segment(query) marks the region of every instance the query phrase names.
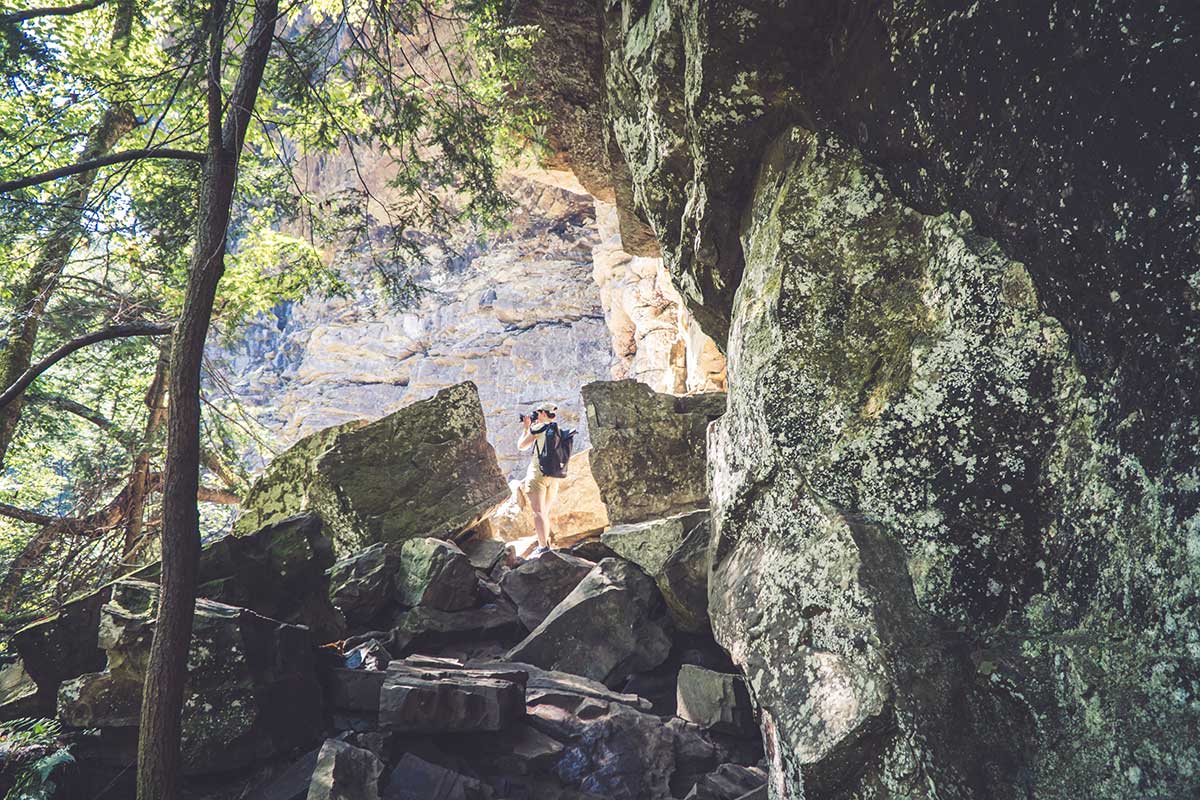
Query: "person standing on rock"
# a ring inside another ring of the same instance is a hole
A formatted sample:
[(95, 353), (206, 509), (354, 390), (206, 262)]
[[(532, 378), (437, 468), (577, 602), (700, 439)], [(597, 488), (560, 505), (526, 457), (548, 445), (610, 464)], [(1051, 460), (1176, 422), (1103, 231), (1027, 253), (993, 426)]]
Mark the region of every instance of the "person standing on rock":
[(542, 403), (535, 407), (531, 415), (520, 415), (524, 430), (518, 442), (518, 448), (523, 451), (533, 447), (533, 455), (524, 480), (521, 485), (521, 489), (528, 499), (533, 513), (538, 546), (533, 552), (533, 557), (539, 556), (550, 549), (551, 511), (558, 493), (561, 476), (546, 474), (543, 465), (547, 444), (547, 435), (558, 436), (558, 427), (555, 420), (557, 407), (554, 403)]

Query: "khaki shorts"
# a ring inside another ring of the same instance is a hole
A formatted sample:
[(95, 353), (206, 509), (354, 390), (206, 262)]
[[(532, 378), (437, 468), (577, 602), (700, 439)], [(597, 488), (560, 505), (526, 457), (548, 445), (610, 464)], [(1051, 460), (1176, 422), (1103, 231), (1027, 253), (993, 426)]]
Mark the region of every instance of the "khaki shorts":
[(522, 483), (522, 489), (528, 497), (538, 496), (544, 494), (544, 501), (546, 505), (552, 504), (556, 498), (562, 478), (549, 477), (531, 469)]

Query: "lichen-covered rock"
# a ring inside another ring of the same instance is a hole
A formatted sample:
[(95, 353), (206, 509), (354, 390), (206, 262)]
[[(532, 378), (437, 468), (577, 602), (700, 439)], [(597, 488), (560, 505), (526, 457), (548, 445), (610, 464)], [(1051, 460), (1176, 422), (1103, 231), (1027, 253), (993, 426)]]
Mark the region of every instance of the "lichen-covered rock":
[(632, 380), (588, 383), (582, 390), (593, 443), (591, 465), (613, 525), (659, 518), (708, 506), (706, 484), (706, 435), (709, 422), (723, 414), (725, 397), (722, 392), (683, 397), (657, 393), (645, 385)]
[(398, 569), (395, 575), (396, 596), (402, 605), (412, 607), (420, 605), (443, 611), (460, 611), (477, 606), (479, 598), (479, 581), (474, 569), (465, 553), (452, 543), (430, 538), (409, 539), (402, 545)]
[(651, 669), (664, 661), (670, 651), (669, 623), (659, 593), (652, 580), (635, 565), (618, 559), (604, 559), (551, 612), (541, 624), (507, 654), (510, 660), (527, 662), (547, 669), (573, 673), (615, 686), (631, 673)]
[(636, 564), (654, 578), (678, 627), (684, 630), (699, 632), (707, 629), (707, 549), (709, 534), (709, 512), (702, 510), (641, 522), (615, 526), (604, 533), (600, 539), (619, 556)]
[[(197, 600), (188, 660), (182, 727), (182, 754), (184, 769), (189, 775), (234, 770), (306, 743), (315, 738), (322, 724), (323, 705), (312, 654), (312, 637), (306, 628), (271, 620), (243, 609), (206, 600)], [(58, 717), (67, 724), (85, 728), (122, 728), (138, 725), (145, 669), (157, 611), (158, 586), (148, 582), (123, 580), (113, 584), (111, 600), (103, 606), (98, 641), (107, 654), (107, 665), (103, 672), (88, 673), (64, 682), (58, 692)]]
[[(302, 514), (274, 522), (246, 536), (226, 536), (205, 546), (201, 552), (197, 593), (198, 597), (248, 609), (262, 616), (308, 626), (318, 641), (325, 642), (344, 636), (345, 621), (331, 605), (326, 572), (334, 562), (333, 545), (323, 532), (320, 518), (312, 514)], [(161, 573), (161, 564), (155, 563), (137, 571), (132, 577), (157, 582)]]
[(339, 560), (329, 569), (329, 594), (333, 603), (345, 616), (349, 624), (361, 627), (368, 625), (384, 611), (395, 596), (394, 588), (400, 564), (400, 545), (393, 543), (379, 543)]
[(677, 681), (677, 712), (680, 717), (708, 729), (735, 734), (746, 734), (755, 730), (750, 698), (743, 678), (737, 674), (722, 673), (685, 663), (679, 670)]
[(1200, 788), (1200, 764), (1189, 742), (1200, 715), (1190, 671), (1152, 665), (1193, 663), (1197, 625), (1193, 561), (1179, 538), (1195, 512), (1196, 493), (1163, 470), (1184, 440), (1165, 438), (1148, 461), (1108, 385), (1088, 383), (1062, 324), (1045, 313), (1029, 271), (975, 231), (968, 216), (925, 216), (900, 203), (883, 178), (842, 141), (796, 128), (778, 140), (765, 161), (742, 241), (748, 257), (730, 332), (730, 409), (714, 428), (710, 445), (714, 531), (709, 609), (715, 634), (743, 670), (761, 715), (775, 795), (886, 797), (1074, 797), (1082, 785), (1097, 799), (1188, 795)]
[(530, 630), (535, 629), (546, 617), (582, 580), (596, 565), (592, 562), (561, 552), (551, 551), (525, 561), (515, 568), (506, 572), (500, 581), (501, 590), (516, 604), (521, 623)]
[(273, 461), (246, 496), (234, 532), (248, 532), (294, 514), (311, 510), (320, 516), (340, 553), (349, 553), (376, 543), (430, 536), (442, 538), (462, 532), (482, 520), (509, 495), (487, 435), (476, 386), (468, 380), (371, 423), (349, 423), (308, 436)]
[(376, 800), (380, 797), (379, 784), (385, 765), (374, 753), (339, 740), (327, 739), (321, 748), (311, 778), (306, 800)]

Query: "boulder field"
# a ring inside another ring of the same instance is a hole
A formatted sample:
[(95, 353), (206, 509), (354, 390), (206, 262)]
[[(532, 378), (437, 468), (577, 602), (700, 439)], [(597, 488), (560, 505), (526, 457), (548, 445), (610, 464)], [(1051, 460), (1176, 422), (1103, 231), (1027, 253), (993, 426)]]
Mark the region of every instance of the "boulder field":
[[(644, 516), (644, 508), (693, 508), (684, 514), (620, 525), (568, 548), (527, 559), (480, 520), (464, 532), (462, 520), (489, 513), (504, 486), (464, 515), (460, 503), (429, 504), (416, 514), (401, 491), (437, 498), (443, 472), (485, 488), (498, 471), (478, 418), (442, 433), (418, 425), (471, 408), (472, 386), (465, 384), (381, 420), (320, 432), (282, 455), (254, 486), (235, 532), (204, 547), (183, 712), (183, 763), (188, 798), (274, 800), (484, 799), (735, 800), (764, 797), (768, 769), (745, 679), (713, 639), (707, 621), (704, 556), (708, 514), (692, 483), (657, 480), (682, 450), (701, 453), (693, 441), (632, 458), (630, 437), (615, 437), (596, 453), (604, 463), (626, 462), (624, 481), (643, 481), (647, 491), (616, 494), (610, 476), (598, 479), (610, 502), (617, 518)], [(55, 716), (68, 729), (76, 762), (59, 783), (62, 799), (110, 800), (131, 797), (142, 685), (157, 609), (159, 565), (152, 563), (15, 634), (0, 674), (0, 714)], [(686, 419), (692, 408), (623, 380), (611, 388), (626, 418), (665, 412)], [(702, 437), (718, 398), (708, 397), (682, 431)], [(379, 492), (393, 469), (402, 470), (394, 494)], [(359, 489), (348, 476), (369, 475), (369, 491)], [(263, 523), (247, 535), (248, 519)], [(346, 439), (347, 430), (371, 435)]]

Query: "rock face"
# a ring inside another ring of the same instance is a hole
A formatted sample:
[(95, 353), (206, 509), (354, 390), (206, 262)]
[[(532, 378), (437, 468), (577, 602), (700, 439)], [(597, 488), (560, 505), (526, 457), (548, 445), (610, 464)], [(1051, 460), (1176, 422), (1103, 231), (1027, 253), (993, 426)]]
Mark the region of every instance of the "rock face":
[(667, 658), (671, 644), (661, 598), (652, 580), (633, 564), (616, 559), (605, 559), (598, 564), (507, 657), (515, 661), (524, 661), (544, 668), (577, 674), (614, 686), (633, 672), (652, 669)]
[[(1196, 725), (1197, 712), (1170, 699), (1188, 690), (1179, 676), (1148, 684), (1141, 676), (1152, 661), (1185, 657), (1178, 637), (1148, 620), (1184, 595), (1185, 553), (1166, 544), (1174, 536), (1163, 488), (1146, 473), (1135, 503), (1108, 466), (1131, 457), (1119, 433), (1103, 430), (1102, 399), (1089, 387), (1062, 324), (1045, 313), (1028, 271), (974, 231), (967, 217), (926, 217), (904, 206), (853, 149), (833, 138), (796, 129), (781, 138), (765, 162), (745, 239), (747, 264), (730, 335), (732, 401), (711, 439), (715, 537), (709, 607), (717, 637), (746, 671), (775, 760), (772, 780), (785, 791), (831, 792), (850, 767), (860, 770), (855, 787), (885, 783), (921, 796), (928, 784), (960, 796), (1069, 797), (1074, 785), (1092, 786), (1097, 797), (1185, 794), (1195, 788), (1192, 760), (1171, 733)], [(1121, 564), (1143, 562), (1153, 550), (1163, 569), (1133, 579)], [(1104, 644), (1116, 629), (1130, 632), (1120, 647)], [(1158, 742), (1153, 756), (1141, 747), (1148, 737)]]
[(582, 391), (593, 441), (592, 470), (614, 525), (664, 517), (707, 506), (706, 471), (706, 439), (708, 423), (725, 412), (725, 395), (718, 393), (679, 397), (654, 392), (650, 387), (632, 380), (597, 382), (584, 386)]
[(771, 754), (772, 797), (1072, 797), (1082, 785), (1095, 797), (1187, 796), (1199, 790), (1197, 754), (1179, 745), (1195, 727), (1196, 546), (1197, 364), (1189, 355), (1198, 330), (1195, 175), (1197, 52), (1179, 32), (1195, 30), (1196, 17), (1183, 2), (1012, 10), (987, 4), (847, 3), (832, 11), (800, 3), (616, 2), (600, 9), (604, 127), (632, 184), (631, 201), (657, 234), (666, 264), (699, 321), (728, 350), (730, 408), (709, 444), (714, 534), (709, 609), (717, 636), (746, 671)]
[(377, 543), (426, 536), (444, 537), (469, 529), (501, 503), (509, 493), (487, 436), (475, 384), (466, 381), (372, 423), (350, 423), (309, 436), (275, 459), (247, 494), (234, 531), (250, 531), (295, 513), (311, 510), (322, 518), (339, 551), (345, 553)]
[[(307, 629), (264, 618), (246, 610), (205, 600), (197, 600), (183, 712), (182, 756), (185, 771), (191, 774), (229, 771), (301, 745), (316, 736), (322, 720), (321, 689), (317, 682), (312, 653), (312, 639)], [(108, 659), (103, 672), (89, 673), (62, 683), (58, 696), (58, 717), (67, 724), (85, 728), (120, 729), (138, 725), (145, 669), (157, 608), (157, 586), (147, 582), (127, 580), (114, 583), (111, 600), (103, 606), (99, 642)]]

